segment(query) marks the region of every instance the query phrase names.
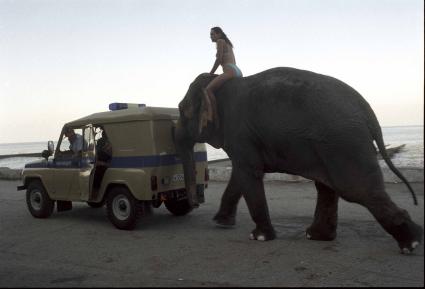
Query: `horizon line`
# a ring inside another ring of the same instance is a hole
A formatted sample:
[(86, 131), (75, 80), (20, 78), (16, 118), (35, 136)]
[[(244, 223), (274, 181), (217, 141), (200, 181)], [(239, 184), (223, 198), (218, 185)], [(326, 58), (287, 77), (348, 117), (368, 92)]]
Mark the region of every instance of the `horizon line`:
[[(13, 142), (0, 142), (0, 145), (7, 145), (18, 144), (31, 143), (35, 143), (48, 142), (45, 140), (39, 140), (37, 141), (33, 141)], [(413, 125), (395, 125), (381, 126), (381, 128), (387, 128), (404, 127), (424, 127), (424, 124), (417, 124)]]

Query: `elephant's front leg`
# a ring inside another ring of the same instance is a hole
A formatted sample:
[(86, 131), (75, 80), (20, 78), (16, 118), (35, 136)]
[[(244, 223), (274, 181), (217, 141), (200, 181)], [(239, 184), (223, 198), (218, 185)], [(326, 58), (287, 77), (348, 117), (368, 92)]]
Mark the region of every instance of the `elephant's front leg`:
[(335, 239), (336, 235), (337, 222), (338, 196), (334, 190), (323, 184), (315, 181), (315, 184), (318, 194), (316, 207), (314, 216), (314, 220), (311, 226), (307, 229), (306, 234), (307, 238), (313, 240), (318, 240), (329, 241)]
[(263, 179), (264, 173), (246, 168), (233, 168), (235, 177), (242, 188), (242, 193), (248, 207), (251, 217), (256, 224), (256, 228), (250, 233), (250, 239), (262, 241), (272, 240), (276, 238), (276, 234), (272, 225), (270, 219), (264, 188)]
[(231, 177), (225, 191), (222, 196), (221, 201), (220, 208), (216, 215), (215, 215), (213, 219), (218, 226), (227, 228), (235, 226), (235, 216), (236, 218), (237, 205), (242, 195), (242, 189), (239, 185), (237, 181), (233, 170)]

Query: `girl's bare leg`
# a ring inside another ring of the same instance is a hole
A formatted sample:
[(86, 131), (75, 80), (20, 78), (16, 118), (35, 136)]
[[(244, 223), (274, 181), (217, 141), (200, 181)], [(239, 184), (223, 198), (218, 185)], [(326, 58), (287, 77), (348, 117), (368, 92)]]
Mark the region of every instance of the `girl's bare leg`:
[(213, 115), (214, 117), (213, 123), (214, 122), (216, 128), (220, 127), (219, 126), (219, 120), (217, 110), (216, 102), (216, 98), (214, 92), (222, 86), (224, 82), (232, 78), (233, 77), (232, 73), (223, 73), (215, 78), (210, 82), (206, 88), (206, 91), (211, 103)]

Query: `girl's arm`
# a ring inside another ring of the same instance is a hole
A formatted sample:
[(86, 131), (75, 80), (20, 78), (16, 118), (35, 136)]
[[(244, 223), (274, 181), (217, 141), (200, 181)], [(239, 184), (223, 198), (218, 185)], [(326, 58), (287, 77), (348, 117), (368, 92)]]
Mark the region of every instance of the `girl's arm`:
[(226, 41), (222, 39), (218, 39), (217, 42), (217, 50), (216, 59), (212, 69), (210, 73), (213, 74), (221, 63), (222, 63), (222, 59), (225, 42)]

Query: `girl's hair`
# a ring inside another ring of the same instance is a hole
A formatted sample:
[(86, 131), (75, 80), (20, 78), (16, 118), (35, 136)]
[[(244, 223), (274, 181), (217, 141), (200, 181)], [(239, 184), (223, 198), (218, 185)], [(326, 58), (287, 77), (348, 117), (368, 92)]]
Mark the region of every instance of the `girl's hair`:
[(222, 37), (221, 38), (225, 40), (227, 44), (229, 44), (233, 49), (233, 46), (231, 42), (223, 31), (220, 27), (214, 27), (210, 29), (212, 30), (216, 33), (218, 33), (222, 35)]

